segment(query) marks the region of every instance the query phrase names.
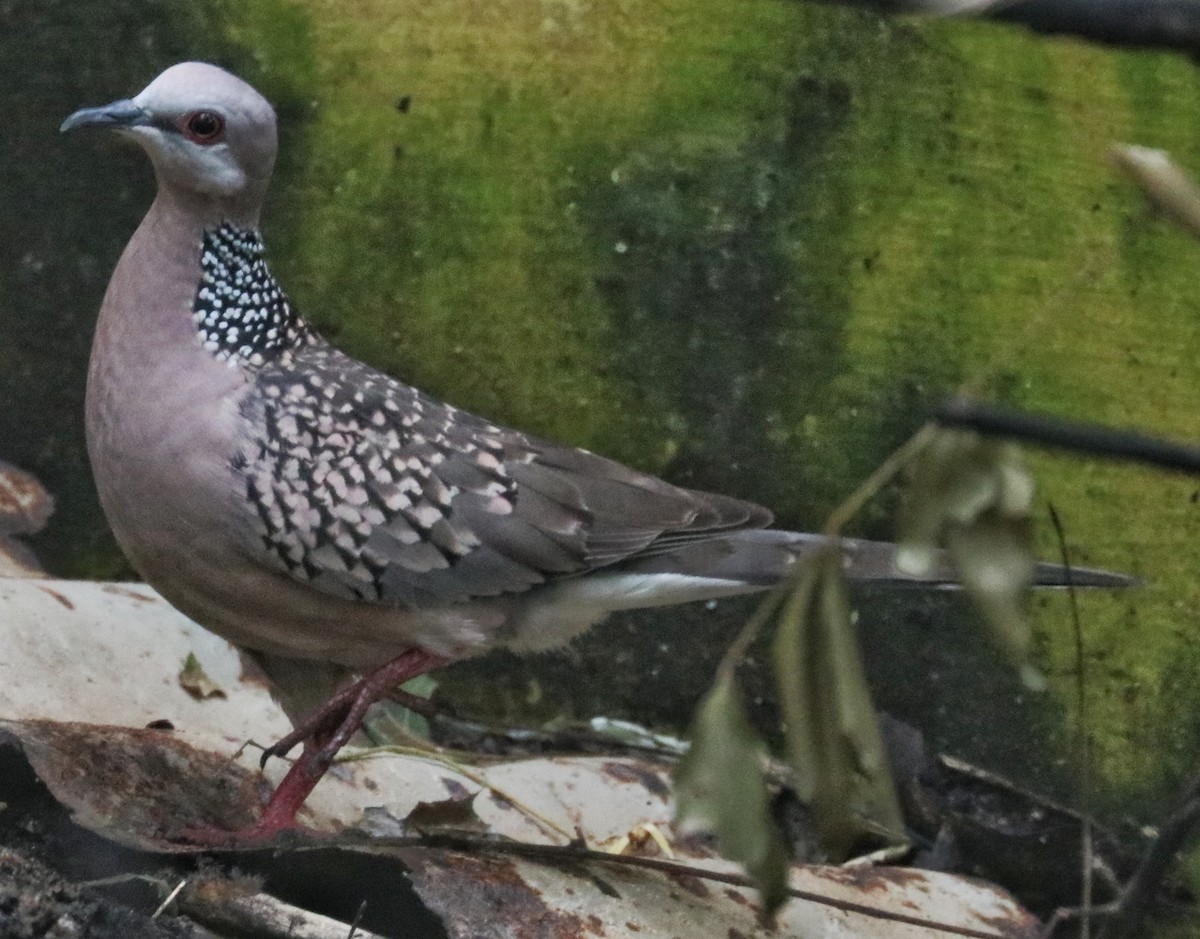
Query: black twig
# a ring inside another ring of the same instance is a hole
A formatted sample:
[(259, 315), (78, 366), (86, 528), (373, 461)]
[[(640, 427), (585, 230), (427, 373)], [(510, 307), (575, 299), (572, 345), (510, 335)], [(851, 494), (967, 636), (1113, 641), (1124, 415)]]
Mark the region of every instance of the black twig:
[(1005, 437), (1051, 448), (1137, 462), (1164, 469), (1191, 474), (1200, 474), (1200, 448), (1157, 438), (1138, 431), (1114, 429), (1106, 426), (1011, 410), (959, 397), (943, 403), (934, 410), (934, 418), (942, 426), (973, 430), (986, 436)]
[(936, 15), (968, 15), (995, 19), (1024, 26), (1038, 33), (1071, 35), (1107, 45), (1177, 50), (1196, 57), (1200, 52), (1200, 2), (1196, 0), (834, 0), (844, 5), (874, 8), (889, 13), (924, 13)]

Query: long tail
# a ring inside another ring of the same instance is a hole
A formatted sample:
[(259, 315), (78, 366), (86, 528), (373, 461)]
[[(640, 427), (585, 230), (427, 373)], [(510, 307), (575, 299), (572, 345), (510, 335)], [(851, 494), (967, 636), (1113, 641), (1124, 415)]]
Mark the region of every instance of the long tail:
[[(749, 587), (766, 587), (777, 582), (798, 562), (827, 544), (828, 539), (822, 535), (766, 529), (738, 531), (725, 536), (683, 546), (663, 553), (641, 558), (623, 567), (624, 572), (642, 574), (669, 574), (742, 583)], [(896, 567), (897, 544), (856, 539), (842, 539), (846, 575), (854, 580), (892, 586), (957, 588), (960, 580), (948, 555), (940, 553), (930, 573), (920, 576), (906, 574)], [(1139, 580), (1128, 575), (1084, 567), (1071, 567), (1043, 562), (1035, 567), (1034, 584), (1041, 587), (1124, 588), (1137, 585)]]
[[(930, 585), (954, 588), (960, 587), (960, 579), (947, 552), (940, 553), (930, 574), (919, 577), (904, 574), (895, 568), (896, 545), (892, 543), (852, 540), (847, 539), (844, 543), (848, 558), (847, 575), (853, 579), (885, 583), (898, 586), (909, 585), (915, 586)], [(1062, 587), (1119, 589), (1135, 586), (1139, 583), (1137, 578), (1124, 574), (1086, 567), (1067, 566), (1046, 562), (1038, 562), (1034, 567), (1033, 584), (1039, 587)]]

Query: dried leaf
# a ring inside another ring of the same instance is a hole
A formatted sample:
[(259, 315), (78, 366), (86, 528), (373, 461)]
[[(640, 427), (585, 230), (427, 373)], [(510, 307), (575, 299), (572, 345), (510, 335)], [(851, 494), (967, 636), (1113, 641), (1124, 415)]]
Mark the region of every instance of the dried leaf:
[(788, 760), (795, 773), (795, 787), (800, 801), (813, 806), (818, 791), (823, 764), (821, 759), (822, 715), (819, 691), (813, 684), (810, 665), (817, 659), (813, 641), (819, 638), (810, 627), (821, 567), (821, 555), (816, 555), (805, 562), (798, 581), (781, 608), (773, 646), (773, 661)]
[(1032, 548), (1031, 526), (1028, 518), (1003, 517), (997, 512), (988, 512), (969, 526), (952, 526), (947, 532), (947, 545), (965, 587), (991, 627), (995, 636), (1010, 657), (1021, 666), (1023, 680), (1031, 689), (1042, 690), (1045, 681), (1029, 662), (1032, 638), (1024, 608), (1024, 601), (1033, 579), (1035, 564)]
[(225, 698), (226, 694), (206, 673), (194, 653), (188, 653), (183, 668), (179, 674), (179, 683), (191, 696), (198, 700), (202, 700), (214, 697)]
[(939, 432), (914, 465), (900, 520), (901, 548), (897, 554), (897, 566), (910, 573), (926, 573), (933, 565), (938, 543), (944, 540), (957, 573), (999, 641), (1021, 669), (1027, 685), (1037, 688), (1043, 683), (1029, 661), (1031, 637), (1022, 602), (1033, 580), (1035, 561), (1030, 517), (1034, 496), (1034, 484), (1017, 447), (1011, 443), (987, 440), (967, 430)]
[(1110, 151), (1114, 161), (1132, 180), (1158, 210), (1196, 237), (1200, 238), (1200, 189), (1189, 175), (1175, 163), (1165, 151), (1134, 145), (1116, 145)]
[(453, 797), (436, 801), (420, 801), (404, 819), (404, 828), (423, 833), (446, 831), (462, 832), (466, 831), (483, 832), (487, 831), (488, 827), (475, 811), (474, 802), (479, 793), (478, 791), (463, 797)]
[(1000, 484), (985, 449), (989, 445), (972, 432), (944, 431), (936, 434), (914, 465), (900, 515), (901, 548), (897, 555), (897, 567), (915, 576), (927, 575), (933, 567), (942, 533), (946, 525), (952, 521), (965, 524), (997, 500)]
[(736, 678), (723, 670), (698, 707), (691, 729), (692, 746), (676, 768), (675, 783), (678, 819), (685, 828), (700, 828), (714, 832), (720, 854), (743, 865), (760, 891), (765, 916), (769, 918), (786, 897), (787, 858), (781, 837), (771, 820), (763, 770), (766, 747), (749, 723), (741, 704)]
[(831, 860), (843, 860), (864, 836), (882, 837), (893, 843), (904, 842), (903, 823), (876, 718), (858, 654), (839, 552), (830, 548), (810, 559), (795, 589), (782, 606), (772, 654), (785, 730), (787, 757), (796, 774), (798, 795), (814, 809), (819, 845)]

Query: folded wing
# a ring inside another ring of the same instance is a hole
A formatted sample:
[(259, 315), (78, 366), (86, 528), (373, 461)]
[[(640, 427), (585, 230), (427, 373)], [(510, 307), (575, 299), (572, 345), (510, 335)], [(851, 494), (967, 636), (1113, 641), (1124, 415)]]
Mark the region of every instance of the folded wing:
[(245, 452), (237, 464), (256, 512), (265, 560), (318, 589), (337, 595), (416, 608), (524, 592), (546, 582), (669, 552), (737, 530), (762, 528), (772, 521), (769, 511), (745, 501), (683, 489), (589, 452), (537, 439), (443, 404), (352, 359), (322, 342), (290, 353), (292, 361), (263, 367), (242, 406), (250, 419), (264, 420), (272, 432)]

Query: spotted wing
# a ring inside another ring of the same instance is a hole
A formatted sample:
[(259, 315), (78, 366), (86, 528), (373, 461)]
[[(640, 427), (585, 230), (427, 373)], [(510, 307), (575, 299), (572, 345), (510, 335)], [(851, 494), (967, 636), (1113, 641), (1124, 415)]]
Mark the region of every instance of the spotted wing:
[(258, 516), (262, 544), (270, 561), (317, 588), (332, 594), (420, 608), (526, 591), (539, 584), (741, 528), (760, 528), (771, 521), (765, 509), (736, 500), (681, 489), (591, 453), (542, 441), (447, 406), (356, 361), (323, 343), (314, 343), (260, 369), (254, 393), (244, 403), (248, 418), (265, 426), (268, 433), (244, 453), (237, 466)]

